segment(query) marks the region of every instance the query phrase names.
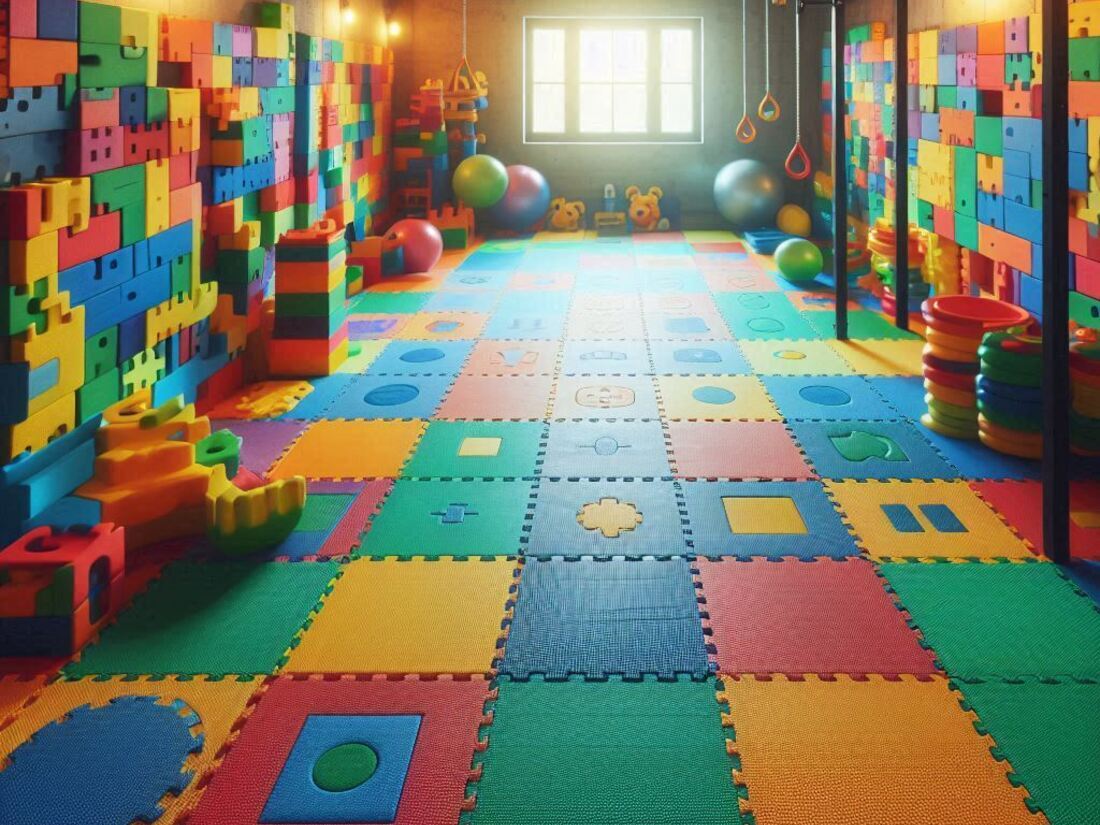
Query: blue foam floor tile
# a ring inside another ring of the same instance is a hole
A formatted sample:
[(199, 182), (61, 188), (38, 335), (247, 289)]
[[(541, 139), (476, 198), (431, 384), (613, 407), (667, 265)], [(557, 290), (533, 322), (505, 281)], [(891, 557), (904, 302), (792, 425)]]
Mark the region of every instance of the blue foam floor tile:
[(615, 374), (624, 375), (645, 374), (651, 371), (648, 349), (644, 340), (627, 341), (615, 340), (570, 340), (565, 343), (562, 359), (561, 370), (563, 374), (580, 375), (604, 375)]
[[(726, 556), (811, 559), (818, 557), (840, 558), (859, 554), (854, 541), (820, 482), (717, 482), (695, 481), (681, 483), (689, 521), (689, 543), (698, 555), (710, 557)], [(757, 532), (762, 526), (768, 532)]]
[(543, 478), (640, 477), (671, 477), (662, 425), (657, 421), (610, 422), (604, 421), (554, 422), (550, 424), (549, 437), (542, 468)]
[(570, 304), (570, 293), (566, 290), (543, 291), (534, 296), (528, 292), (508, 292), (501, 296), (497, 311), (504, 314), (515, 313), (528, 313), (536, 310), (541, 313), (556, 314), (567, 314)]
[(454, 375), (460, 372), (473, 347), (473, 341), (462, 340), (452, 341), (414, 341), (401, 340), (389, 342), (381, 354), (371, 363), (367, 375)]
[(648, 335), (663, 338), (698, 339), (729, 339), (729, 333), (724, 323), (716, 313), (698, 314), (687, 312), (652, 311), (644, 314)]
[[(356, 376), (354, 381), (343, 394), (329, 407), (326, 415), (330, 418), (353, 419), (404, 419), (430, 418), (439, 406), (455, 378), (453, 375), (433, 376), (408, 376)], [(352, 445), (366, 447), (370, 445)]]
[(650, 340), (650, 352), (655, 374), (729, 375), (750, 373), (751, 369), (735, 342), (729, 341), (700, 341), (696, 342), (672, 340)]
[(577, 292), (586, 293), (594, 292), (599, 293), (609, 292), (620, 293), (637, 290), (637, 272), (631, 268), (616, 269), (582, 270), (577, 273), (575, 288)]
[(716, 301), (722, 316), (734, 338), (750, 340), (818, 340), (821, 336), (782, 292), (736, 292), (716, 294)]
[(310, 379), (314, 389), (290, 410), (278, 418), (292, 420), (317, 420), (326, 418), (331, 407), (355, 381), (356, 376), (339, 374)]
[(498, 293), (488, 290), (448, 290), (436, 291), (426, 303), (422, 310), (436, 312), (442, 311), (491, 312), (499, 297)]
[(454, 291), (500, 291), (506, 288), (513, 275), (512, 270), (487, 271), (459, 268), (450, 274), (443, 283), (444, 289)]
[(639, 271), (638, 276), (638, 286), (642, 292), (653, 293), (672, 293), (676, 294), (693, 293), (708, 293), (708, 288), (701, 272), (695, 269), (651, 269)]
[(913, 425), (921, 434), (944, 458), (956, 471), (959, 477), (969, 479), (1038, 479), (1042, 473), (1039, 462), (1018, 458), (992, 450), (976, 440), (960, 439), (953, 438), (931, 431), (918, 422)]
[(522, 249), (516, 250), (488, 249), (481, 247), (468, 256), (458, 268), (461, 271), (513, 271), (519, 267), (525, 256)]
[(823, 422), (795, 421), (788, 424), (819, 476), (832, 479), (956, 479), (959, 475), (935, 450), (912, 424), (898, 421), (857, 421)]
[(664, 556), (683, 555), (686, 549), (676, 483), (669, 481), (587, 481), (543, 480), (537, 485), (535, 505), (530, 513), (524, 553), (529, 556)]
[(762, 376), (765, 386), (782, 415), (789, 420), (801, 419), (818, 420), (884, 420), (900, 418), (899, 413), (894, 409), (860, 376)]
[(538, 310), (502, 312), (498, 310), (489, 320), (483, 332), (485, 338), (512, 340), (522, 339), (533, 340), (557, 340), (563, 336), (567, 316), (563, 313), (545, 312)]
[(580, 673), (589, 677), (691, 674), (700, 678), (708, 675), (708, 660), (690, 568), (684, 559), (630, 561), (558, 560), (533, 561), (525, 565), (500, 672), (522, 679), (537, 673), (554, 679)]

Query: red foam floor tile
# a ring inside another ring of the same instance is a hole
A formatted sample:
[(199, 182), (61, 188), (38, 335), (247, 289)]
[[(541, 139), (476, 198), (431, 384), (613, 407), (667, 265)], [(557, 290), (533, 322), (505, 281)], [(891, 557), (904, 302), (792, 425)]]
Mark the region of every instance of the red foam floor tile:
[[(970, 487), (995, 509), (1010, 526), (1039, 553), (1043, 553), (1042, 508), (1042, 482), (1028, 480), (970, 482)], [(1071, 555), (1075, 558), (1100, 560), (1100, 481), (1076, 481), (1071, 483), (1070, 498), (1070, 535)]]
[(674, 473), (681, 478), (769, 479), (801, 480), (815, 477), (782, 422), (697, 422), (673, 421), (668, 423)]

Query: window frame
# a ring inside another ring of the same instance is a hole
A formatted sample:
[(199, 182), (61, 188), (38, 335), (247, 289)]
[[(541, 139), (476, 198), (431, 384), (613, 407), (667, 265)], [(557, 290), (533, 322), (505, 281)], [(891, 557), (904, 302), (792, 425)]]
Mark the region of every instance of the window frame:
[[(523, 83), (523, 143), (553, 145), (649, 145), (702, 144), (704, 140), (704, 20), (700, 15), (643, 16), (575, 16), (532, 15), (523, 17), (522, 79)], [(581, 81), (579, 74), (579, 43), (581, 30), (594, 28), (618, 29), (631, 28), (644, 29), (647, 33), (647, 75), (645, 83), (647, 94), (647, 131), (635, 133), (601, 133), (581, 132), (579, 124), (579, 104)], [(529, 61), (533, 46), (534, 32), (540, 28), (557, 28), (565, 31), (565, 131), (558, 133), (533, 133), (533, 75)], [(687, 28), (693, 32), (692, 79), (694, 129), (690, 132), (661, 132), (661, 31), (670, 28)]]

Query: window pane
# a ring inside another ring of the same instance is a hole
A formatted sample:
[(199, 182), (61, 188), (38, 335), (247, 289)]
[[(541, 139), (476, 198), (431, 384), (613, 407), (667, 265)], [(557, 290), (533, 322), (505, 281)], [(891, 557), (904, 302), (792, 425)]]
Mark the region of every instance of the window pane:
[(614, 89), (614, 132), (619, 133), (645, 132), (647, 128), (646, 105), (646, 86), (642, 84), (615, 84)]
[(661, 91), (661, 130), (665, 133), (690, 133), (694, 130), (693, 117), (693, 97), (691, 84), (662, 84)]
[(612, 114), (612, 86), (608, 84), (581, 84), (580, 89), (579, 114), (579, 128), (581, 132), (596, 133), (604, 133), (611, 132), (613, 127)]
[(614, 82), (644, 83), (647, 75), (646, 62), (646, 32), (642, 30), (620, 30), (614, 32)]
[(610, 31), (602, 30), (582, 30), (579, 37), (580, 55), (580, 77), (582, 82), (601, 83), (612, 81), (612, 35)]
[(533, 90), (531, 130), (536, 133), (561, 133), (565, 131), (565, 84), (534, 84)]
[(693, 81), (692, 60), (693, 45), (691, 29), (666, 29), (661, 32), (662, 53), (661, 58), (661, 80), (666, 83), (689, 83)]
[(536, 83), (545, 83), (564, 82), (565, 44), (565, 32), (561, 29), (544, 29), (540, 28), (533, 31), (531, 64), (532, 80)]

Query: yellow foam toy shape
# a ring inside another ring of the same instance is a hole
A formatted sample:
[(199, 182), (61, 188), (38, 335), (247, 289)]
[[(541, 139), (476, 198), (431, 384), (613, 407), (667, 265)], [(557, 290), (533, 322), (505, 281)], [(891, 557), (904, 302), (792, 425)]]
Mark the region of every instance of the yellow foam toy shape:
[(308, 381), (284, 381), (270, 380), (251, 385), (223, 401), (210, 411), (210, 417), (217, 419), (261, 419), (275, 417), (289, 412), (315, 388)]
[(624, 532), (632, 531), (643, 523), (643, 516), (631, 502), (620, 502), (617, 498), (605, 497), (596, 502), (585, 504), (577, 514), (577, 521), (585, 530), (598, 530), (606, 538), (616, 538)]
[(735, 534), (791, 535), (808, 533), (807, 527), (793, 500), (787, 497), (743, 497), (730, 496), (722, 498), (723, 507), (730, 531)]
[(504, 558), (477, 561), (357, 560), (345, 566), (343, 575), (337, 580), (318, 613), (289, 654), (286, 673), (429, 674), (482, 674), (490, 671), (500, 653), (496, 645), (502, 634), (501, 621), (509, 614), (505, 608), (515, 584), (515, 562)]
[(181, 441), (193, 444), (210, 434), (209, 418), (197, 416), (194, 405), (183, 405), (181, 397), (174, 398), (159, 407), (153, 407), (151, 389), (145, 388), (136, 392), (131, 396), (107, 408), (103, 414), (104, 427), (96, 433), (98, 451), (104, 452), (125, 446), (144, 445), (166, 441)]
[(217, 465), (213, 469), (206, 495), (207, 525), (208, 536), (219, 549), (232, 554), (245, 554), (272, 547), (282, 542), (293, 530), (300, 520), (306, 497), (306, 481), (301, 476), (272, 482), (249, 490), (241, 490), (228, 479), (223, 465)]

